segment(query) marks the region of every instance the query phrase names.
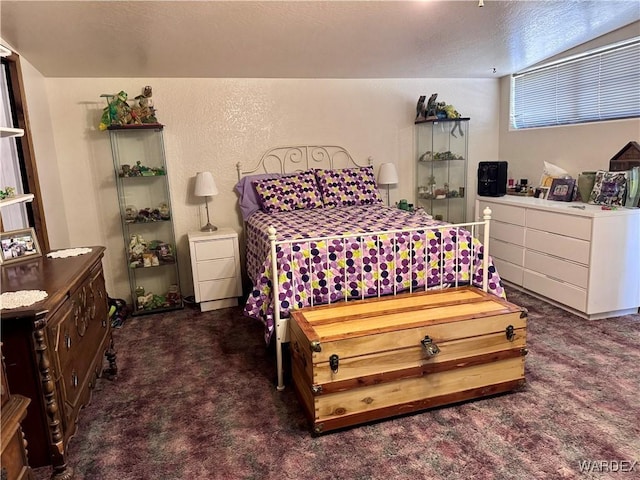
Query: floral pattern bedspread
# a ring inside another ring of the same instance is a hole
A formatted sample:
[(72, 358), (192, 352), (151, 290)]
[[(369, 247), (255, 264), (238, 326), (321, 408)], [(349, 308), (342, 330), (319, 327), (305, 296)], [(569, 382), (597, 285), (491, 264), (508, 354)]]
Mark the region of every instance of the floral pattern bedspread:
[[(383, 295), (413, 289), (438, 288), (442, 282), (446, 286), (472, 284), (481, 288), (483, 274), (482, 267), (483, 247), (477, 239), (473, 239), (473, 263), (469, 247), (472, 240), (468, 230), (457, 228), (438, 230), (421, 229), (413, 232), (395, 232), (372, 235), (366, 233), (444, 225), (423, 212), (408, 212), (378, 204), (347, 207), (327, 208), (271, 213), (257, 212), (250, 217), (246, 225), (247, 259), (247, 272), (254, 286), (245, 306), (245, 315), (262, 320), (265, 325), (265, 340), (269, 342), (274, 330), (273, 314), (271, 259), (267, 228), (271, 226), (276, 227), (277, 240), (300, 239), (300, 242), (277, 246), (277, 262), (279, 273), (279, 297), (281, 316), (286, 317), (291, 307), (300, 307), (339, 301), (346, 295), (348, 299)], [(490, 259), (489, 266), (489, 291), (501, 297), (505, 296), (501, 280)], [(304, 239), (335, 236), (349, 233), (348, 240), (333, 239), (314, 241)]]

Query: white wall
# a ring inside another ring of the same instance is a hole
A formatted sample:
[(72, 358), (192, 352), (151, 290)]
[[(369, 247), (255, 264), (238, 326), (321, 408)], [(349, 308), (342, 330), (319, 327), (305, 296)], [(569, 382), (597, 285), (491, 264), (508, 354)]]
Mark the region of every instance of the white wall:
[(364, 163), (372, 155), (375, 165), (389, 161), (397, 163), (401, 183), (390, 191), (392, 203), (401, 198), (413, 199), (413, 124), (418, 96), (438, 92), (438, 100), (453, 104), (464, 116), (471, 117), (469, 140), (470, 153), (469, 188), (475, 190), (475, 169), (478, 161), (498, 159), (498, 80), (428, 79), (349, 80), (245, 79), (136, 79), (48, 78), (46, 84), (52, 125), (41, 126), (33, 132), (34, 137), (53, 134), (62, 190), (61, 204), (67, 216), (68, 237), (58, 232), (49, 240), (55, 248), (89, 245), (105, 245), (107, 249), (105, 264), (108, 291), (111, 296), (129, 298), (115, 182), (108, 133), (97, 130), (104, 101), (99, 95), (124, 90), (133, 98), (146, 85), (151, 85), (158, 118), (165, 126), (164, 134), (183, 294), (193, 292), (186, 234), (202, 226), (204, 210), (201, 200), (192, 196), (193, 178), (198, 170), (211, 170), (221, 193), (210, 203), (212, 223), (241, 230), (242, 224), (233, 187), (237, 180), (235, 164), (239, 161), (248, 167), (257, 162), (263, 152), (274, 146), (290, 144), (336, 144), (346, 147), (357, 160)]
[[(63, 197), (54, 139), (51, 127), (51, 119), (45, 79), (27, 60), (21, 57), (20, 62), (22, 78), (26, 94), (26, 113), (32, 133), (38, 132), (32, 135), (32, 140), (37, 166), (43, 202), (43, 206), (49, 239), (56, 239), (59, 245), (68, 245), (69, 241), (65, 208), (61, 208), (60, 203)], [(9, 45), (0, 38), (0, 43), (9, 47)], [(52, 249), (56, 246), (53, 242)]]

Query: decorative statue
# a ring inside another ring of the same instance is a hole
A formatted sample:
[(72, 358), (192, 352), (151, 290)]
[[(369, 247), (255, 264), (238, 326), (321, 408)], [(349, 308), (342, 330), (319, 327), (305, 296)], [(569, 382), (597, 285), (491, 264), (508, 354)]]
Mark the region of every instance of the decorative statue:
[(447, 104), (444, 102), (436, 102), (438, 94), (435, 93), (430, 96), (428, 101), (425, 103), (426, 96), (420, 96), (416, 108), (417, 115), (416, 120), (421, 118), (426, 120), (447, 119), (456, 119), (462, 117), (453, 105)]
[(426, 97), (427, 96), (422, 95), (421, 97), (420, 95), (416, 108), (416, 120), (420, 118), (423, 115), (425, 107), (424, 104)]
[(137, 102), (132, 107), (128, 102), (128, 96), (126, 92), (122, 91), (116, 94), (103, 94), (99, 96), (107, 98), (107, 105), (103, 110), (99, 127), (100, 130), (105, 130), (112, 125), (136, 125), (154, 123), (158, 123), (155, 113), (155, 109), (151, 98), (152, 90), (150, 86), (146, 86), (143, 90), (143, 94), (136, 97)]
[(152, 94), (152, 86), (145, 86), (142, 94), (135, 97), (137, 104), (132, 107), (137, 116), (143, 124), (150, 123), (158, 123), (157, 119), (155, 116), (155, 109), (153, 105)]
[(436, 100), (438, 95), (439, 94), (435, 93), (430, 96), (430, 97), (427, 103), (425, 114), (425, 119), (437, 118), (437, 105)]

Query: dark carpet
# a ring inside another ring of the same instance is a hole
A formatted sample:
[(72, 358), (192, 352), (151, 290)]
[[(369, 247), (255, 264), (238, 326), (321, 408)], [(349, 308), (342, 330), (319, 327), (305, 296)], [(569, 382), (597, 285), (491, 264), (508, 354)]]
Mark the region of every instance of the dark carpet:
[[(115, 381), (99, 380), (91, 404), (80, 413), (78, 432), (68, 445), (69, 462), (79, 480), (278, 479), (447, 479), (640, 479), (640, 436), (640, 314), (588, 322), (517, 291), (508, 291), (508, 300), (529, 309), (526, 387), (516, 392), (399, 417), (320, 436), (312, 436), (292, 388), (278, 393), (275, 388), (275, 353), (263, 345), (262, 324), (242, 316), (240, 307), (204, 313), (192, 308), (168, 313), (130, 318), (114, 334), (118, 356), (119, 378)], [(49, 468), (37, 469), (37, 478), (47, 478)]]

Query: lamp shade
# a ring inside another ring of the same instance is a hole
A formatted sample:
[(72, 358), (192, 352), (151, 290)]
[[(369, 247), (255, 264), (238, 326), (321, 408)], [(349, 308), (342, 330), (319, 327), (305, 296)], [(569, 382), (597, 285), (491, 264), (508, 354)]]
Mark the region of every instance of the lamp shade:
[(384, 163), (380, 165), (377, 181), (379, 185), (383, 185), (398, 184), (398, 174), (395, 165), (392, 163)]
[(219, 193), (212, 174), (207, 171), (203, 172), (198, 172), (196, 176), (195, 186), (194, 193), (195, 196), (213, 196)]

